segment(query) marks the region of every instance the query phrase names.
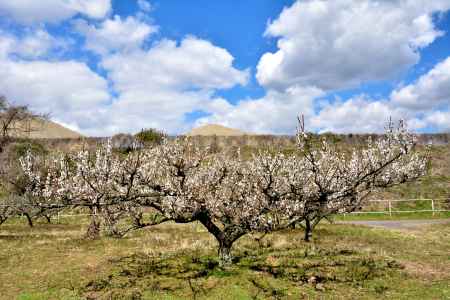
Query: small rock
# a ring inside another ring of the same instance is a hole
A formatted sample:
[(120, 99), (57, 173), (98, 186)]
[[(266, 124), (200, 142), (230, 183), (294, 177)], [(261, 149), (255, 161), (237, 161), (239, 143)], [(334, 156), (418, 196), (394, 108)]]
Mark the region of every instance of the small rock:
[(318, 283), (315, 287), (316, 290), (321, 291), (325, 291), (325, 287), (322, 285), (324, 284)]
[(317, 281), (317, 277), (315, 276), (313, 276), (309, 278), (308, 281), (309, 284), (315, 284)]

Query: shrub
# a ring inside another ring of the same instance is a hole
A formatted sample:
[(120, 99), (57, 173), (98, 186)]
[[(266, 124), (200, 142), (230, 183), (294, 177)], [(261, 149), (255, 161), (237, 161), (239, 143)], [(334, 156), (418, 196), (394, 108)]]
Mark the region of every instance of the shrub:
[(134, 137), (141, 143), (147, 146), (148, 145), (161, 145), (163, 141), (167, 136), (168, 135), (163, 132), (156, 129), (151, 128), (147, 129), (143, 129), (138, 133)]
[(11, 148), (9, 154), (12, 159), (19, 159), (17, 158), (24, 156), (29, 150), (32, 154), (36, 155), (40, 155), (40, 156), (48, 154), (48, 150), (45, 147), (45, 146), (40, 143), (36, 141), (30, 140), (26, 140), (24, 141), (15, 143), (11, 145)]

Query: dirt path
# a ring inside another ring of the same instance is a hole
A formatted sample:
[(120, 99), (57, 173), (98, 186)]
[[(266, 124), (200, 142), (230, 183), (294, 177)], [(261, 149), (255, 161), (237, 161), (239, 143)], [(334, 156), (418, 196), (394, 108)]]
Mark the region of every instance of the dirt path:
[(391, 229), (418, 229), (422, 226), (426, 225), (439, 224), (450, 224), (450, 218), (448, 219), (433, 219), (425, 220), (427, 219), (421, 220), (397, 220), (367, 221), (343, 221), (337, 223), (344, 224), (349, 224), (362, 225), (374, 227), (379, 227)]

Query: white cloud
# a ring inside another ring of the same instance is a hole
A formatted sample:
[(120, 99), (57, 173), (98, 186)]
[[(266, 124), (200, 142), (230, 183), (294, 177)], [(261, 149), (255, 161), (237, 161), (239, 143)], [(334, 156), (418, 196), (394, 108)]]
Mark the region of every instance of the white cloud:
[(44, 22), (57, 23), (63, 20), (68, 19), (79, 13), (91, 18), (99, 19), (103, 18), (107, 15), (111, 8), (110, 0), (26, 0), (5, 0), (0, 2), (0, 16), (12, 18), (18, 22), (25, 24), (39, 23)]
[(442, 106), (446, 106), (448, 110), (450, 103), (450, 57), (437, 64), (433, 69), (432, 69), (421, 77), (414, 83), (393, 91), (391, 95), (392, 101), (395, 105), (418, 111), (423, 110), (437, 109)]
[(322, 91), (313, 87), (290, 87), (285, 92), (269, 91), (264, 98), (240, 101), (237, 105), (231, 105), (223, 100), (220, 100), (210, 103), (207, 109), (212, 115), (202, 118), (197, 121), (197, 125), (209, 123), (215, 123), (237, 128), (250, 132), (256, 133), (267, 134), (273, 133), (280, 134), (291, 134), (295, 133), (296, 123), (296, 118), (299, 114), (303, 114), (307, 118), (314, 116), (314, 99), (323, 95)]
[(5, 58), (12, 52), (17, 41), (15, 37), (0, 31), (0, 61)]
[(153, 8), (150, 2), (149, 2), (145, 0), (138, 0), (138, 6), (143, 12), (147, 12), (147, 13), (151, 11)]
[(449, 132), (450, 130), (450, 111), (436, 111), (426, 116), (425, 121), (430, 125), (435, 127), (438, 131)]
[(25, 36), (21, 41), (17, 43), (17, 47), (13, 51), (25, 57), (32, 58), (43, 56), (47, 54), (50, 50), (56, 46), (57, 40), (49, 34), (44, 30), (41, 29)]
[(21, 58), (32, 59), (48, 57), (51, 53), (53, 57), (65, 51), (69, 46), (71, 42), (70, 40), (52, 36), (46, 30), (39, 28), (39, 29), (27, 31), (22, 37), (17, 37), (4, 32), (0, 30), (0, 58), (5, 58), (11, 55), (17, 56)]
[(238, 84), (245, 85), (248, 79), (248, 71), (235, 69), (232, 65), (233, 59), (232, 55), (225, 50), (214, 45), (207, 41), (192, 37), (187, 37), (178, 44), (174, 41), (168, 40), (163, 40), (155, 44), (148, 50), (137, 49), (133, 51), (117, 53), (103, 58), (102, 66), (108, 73), (108, 77), (118, 95), (111, 106), (105, 108), (97, 125), (92, 125), (91, 134), (110, 134), (120, 131), (135, 132), (144, 127), (150, 127), (163, 128), (171, 133), (178, 133), (186, 131), (190, 126), (186, 119), (186, 114), (199, 110), (218, 100), (214, 96), (214, 90), (228, 88)]
[(67, 123), (76, 122), (86, 126), (89, 122), (89, 118), (95, 118), (97, 113), (98, 108), (106, 104), (110, 97), (107, 88), (107, 81), (92, 71), (83, 63), (73, 61), (59, 62), (33, 61), (1, 61), (2, 67), (0, 70), (0, 92), (10, 100), (18, 104), (29, 105), (31, 109), (38, 112), (49, 113), (56, 118), (62, 120)]
[(312, 125), (320, 131), (347, 132), (382, 132), (384, 127), (385, 120), (390, 117), (397, 119), (405, 119), (411, 129), (423, 129), (432, 127), (436, 130), (443, 131), (450, 129), (450, 56), (448, 58), (434, 66), (430, 71), (423, 75), (413, 83), (393, 91), (389, 99), (383, 100), (374, 100), (367, 96), (360, 96), (354, 97), (346, 101), (336, 101), (325, 106), (312, 120)]
[(147, 51), (140, 50), (129, 53), (123, 53), (110, 56), (103, 60), (102, 65), (109, 73), (109, 77), (115, 84), (115, 88), (122, 93), (142, 89), (152, 89), (169, 88), (176, 90), (229, 88), (237, 84), (246, 85), (248, 78), (248, 71), (242, 71), (235, 69), (232, 65), (234, 58), (227, 50), (215, 46), (207, 41), (192, 37), (186, 37), (179, 45), (173, 40), (163, 40), (157, 43)]
[(302, 113), (306, 115), (308, 129), (321, 132), (356, 133), (383, 132), (387, 121), (391, 118), (396, 121), (402, 119), (406, 121), (409, 128), (413, 130), (422, 130), (432, 127), (439, 131), (449, 130), (450, 116), (448, 112), (450, 108), (450, 57), (438, 64), (412, 84), (394, 91), (388, 99), (374, 99), (369, 95), (360, 95), (344, 100), (337, 100), (325, 103), (318, 99), (327, 93), (316, 88), (296, 86), (288, 88), (284, 91), (269, 90), (266, 96), (255, 100), (244, 100), (235, 105), (223, 100), (213, 102), (208, 106), (208, 110), (212, 115), (199, 119), (197, 125), (208, 123), (217, 123), (258, 133), (292, 133), (295, 125), (295, 115)]
[[(190, 36), (179, 42), (165, 39), (149, 44), (145, 41), (159, 29), (143, 14), (153, 9), (148, 1), (138, 0), (139, 10), (136, 15), (124, 18), (119, 16), (93, 22), (80, 19), (73, 22), (77, 31), (86, 37), (85, 48), (101, 55), (98, 64), (106, 72), (107, 80), (91, 70), (85, 63), (73, 61), (56, 61), (58, 52), (73, 44), (69, 41), (51, 36), (42, 25), (25, 29), (17, 36), (0, 31), (0, 92), (17, 103), (24, 104), (39, 112), (50, 112), (55, 120), (90, 135), (109, 135), (119, 132), (135, 132), (144, 127), (157, 127), (172, 133), (186, 132), (193, 125), (187, 114), (200, 111), (208, 115), (197, 120), (196, 124), (217, 123), (256, 133), (293, 134), (295, 130), (297, 114), (305, 114), (308, 130), (343, 132), (381, 132), (390, 116), (394, 119), (405, 118), (412, 129), (434, 128), (440, 130), (450, 130), (450, 57), (409, 85), (395, 89), (388, 99), (376, 100), (364, 95), (322, 104), (328, 90), (343, 89), (369, 80), (386, 79), (417, 63), (420, 57), (419, 50), (427, 46), (443, 33), (435, 28), (430, 13), (449, 9), (450, 1), (400, 0), (385, 1), (351, 0), (322, 1), (316, 0), (298, 1), (267, 26), (266, 35), (279, 38), (277, 52), (264, 54), (257, 66), (257, 79), (266, 89), (266, 96), (256, 99), (243, 99), (235, 105), (215, 95), (217, 90), (248, 84), (249, 70), (239, 70), (233, 66), (234, 57), (225, 49), (215, 46), (209, 41)], [(92, 18), (104, 18), (110, 10), (110, 0), (43, 0), (39, 2), (21, 0), (4, 3), (0, 0), (0, 13), (27, 24), (39, 22), (57, 22), (80, 13)]]
[(185, 115), (206, 105), (214, 99), (210, 92), (181, 92), (168, 89), (160, 89), (156, 90), (141, 88), (141, 89), (120, 94), (111, 106), (105, 107), (95, 124), (91, 124), (90, 129), (85, 132), (94, 135), (109, 135), (120, 132), (136, 132), (143, 128), (158, 128), (170, 133), (181, 133), (185, 132), (190, 128), (191, 124), (186, 120)]
[[(192, 124), (186, 119), (186, 115), (219, 100), (213, 95), (217, 89), (230, 88), (238, 84), (245, 85), (248, 79), (248, 70), (239, 70), (233, 67), (233, 57), (229, 52), (206, 41), (193, 37), (187, 37), (179, 43), (168, 40), (160, 41), (147, 50), (142, 49), (142, 38), (135, 39), (136, 45), (132, 48), (120, 48), (125, 42), (119, 40), (108, 46), (101, 58), (101, 66), (106, 70), (110, 82), (91, 70), (85, 63), (73, 61), (45, 61), (39, 57), (51, 50), (46, 42), (48, 36), (42, 32), (38, 32), (35, 39), (27, 36), (22, 39), (0, 33), (0, 92), (16, 103), (29, 105), (32, 110), (51, 114), (55, 120), (62, 124), (68, 124), (73, 128), (79, 128), (83, 133), (93, 135), (109, 135), (119, 132), (135, 132), (144, 127), (162, 128), (172, 133), (179, 133), (188, 130)], [(122, 25), (136, 20), (130, 18), (123, 21), (115, 17), (111, 22), (120, 21)], [(22, 60), (30, 53), (41, 53), (31, 60)], [(113, 98), (110, 90), (111, 86), (118, 95)], [(101, 30), (110, 27), (100, 25)], [(115, 47), (116, 52), (108, 52)], [(111, 40), (105, 39), (103, 45)], [(132, 34), (125, 33), (128, 37)]]
[(267, 88), (282, 89), (293, 85), (316, 86), (325, 90), (345, 89), (365, 81), (388, 79), (417, 63), (420, 57), (418, 49), (425, 47), (443, 34), (435, 28), (431, 16), (432, 12), (444, 11), (450, 8), (450, 1), (446, 0), (427, 1), (405, 0), (380, 1), (360, 0), (338, 0), (332, 1), (308, 0), (295, 2), (291, 7), (285, 8), (278, 18), (269, 24), (266, 31), (266, 36), (279, 38), (277, 45), (279, 49), (274, 53), (267, 53), (262, 56), (257, 67), (257, 80)]
[(388, 101), (375, 101), (364, 96), (359, 96), (345, 101), (336, 101), (327, 105), (315, 116), (311, 120), (311, 126), (320, 132), (356, 133), (364, 133), (383, 132), (385, 125), (391, 116), (395, 121), (407, 117), (401, 112), (391, 107)]
[(111, 0), (66, 0), (65, 2), (68, 7), (80, 13), (84, 14), (89, 17), (96, 19), (100, 19), (104, 18), (111, 9)]
[(94, 52), (104, 55), (116, 51), (132, 50), (140, 47), (146, 38), (158, 30), (157, 26), (150, 25), (140, 21), (134, 17), (130, 16), (122, 20), (120, 16), (116, 15), (113, 19), (108, 19), (104, 21), (97, 27), (94, 25), (89, 25), (85, 20), (78, 20), (74, 23), (77, 31), (86, 36), (86, 48)]

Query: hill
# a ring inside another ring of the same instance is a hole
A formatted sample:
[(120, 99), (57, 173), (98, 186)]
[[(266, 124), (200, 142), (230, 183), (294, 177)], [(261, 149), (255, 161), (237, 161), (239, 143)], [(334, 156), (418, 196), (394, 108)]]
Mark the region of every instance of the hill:
[[(14, 126), (22, 129), (16, 134), (12, 133), (13, 136), (18, 137), (23, 137), (35, 139), (65, 139), (69, 138), (73, 139), (83, 137), (81, 134), (49, 120), (37, 119), (33, 119), (35, 120), (29, 121), (25, 124), (18, 124)], [(26, 132), (23, 132), (24, 127)]]
[(192, 136), (214, 136), (212, 135), (221, 136), (240, 136), (247, 135), (249, 134), (238, 129), (231, 128), (216, 124), (207, 124), (193, 129), (185, 135)]

